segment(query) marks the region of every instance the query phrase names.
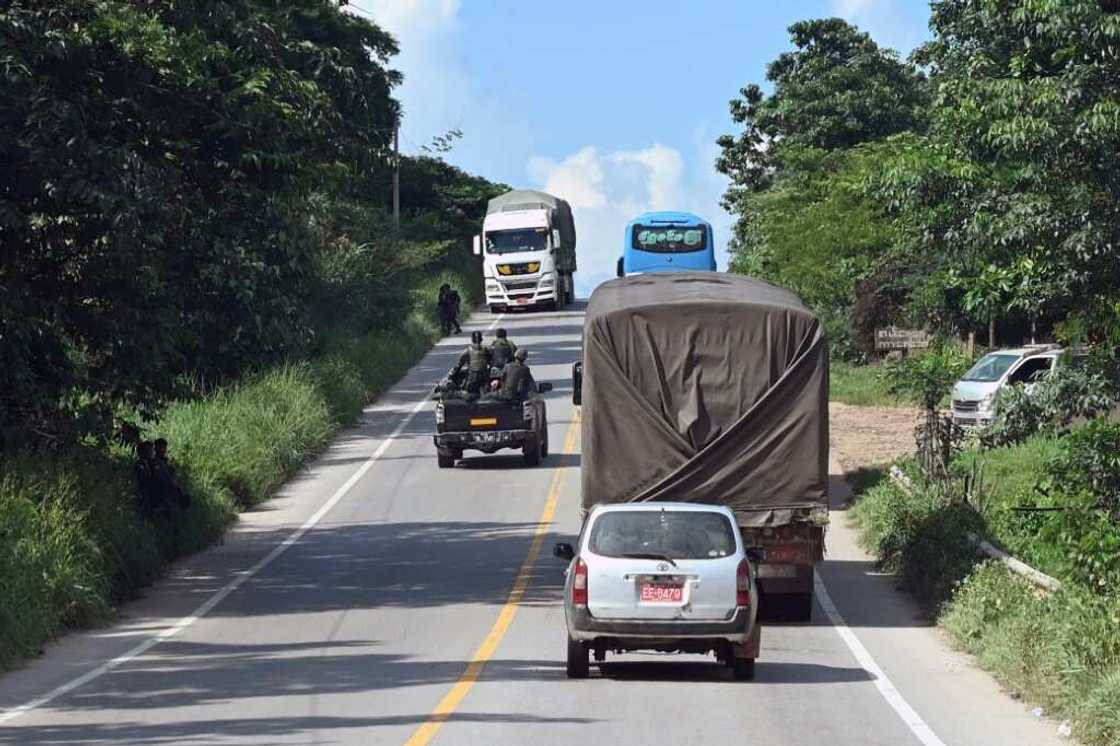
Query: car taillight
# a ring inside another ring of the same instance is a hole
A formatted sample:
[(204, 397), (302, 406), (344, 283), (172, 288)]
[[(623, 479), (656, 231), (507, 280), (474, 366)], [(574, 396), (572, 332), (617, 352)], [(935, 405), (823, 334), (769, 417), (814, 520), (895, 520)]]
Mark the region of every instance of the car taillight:
[(581, 558), (577, 558), (575, 566), (575, 571), (572, 588), (572, 604), (579, 606), (586, 606), (588, 603), (588, 594), (587, 579), (588, 569), (586, 564)]
[(750, 589), (750, 566), (747, 559), (743, 559), (739, 564), (737, 570), (737, 606), (749, 606), (751, 602)]

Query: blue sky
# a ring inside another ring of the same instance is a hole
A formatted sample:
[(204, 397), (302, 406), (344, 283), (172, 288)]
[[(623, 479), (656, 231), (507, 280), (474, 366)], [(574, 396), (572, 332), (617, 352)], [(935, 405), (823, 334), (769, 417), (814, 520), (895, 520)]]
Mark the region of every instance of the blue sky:
[(786, 28), (797, 20), (841, 15), (871, 33), (878, 42), (906, 53), (928, 37), (929, 6), (925, 0), (616, 0), (545, 2), (518, 0), (353, 0), (351, 5), (395, 35), (403, 48), (394, 65), (406, 78), (397, 94), (403, 104), (402, 151), (416, 152), (434, 136), (458, 127), (465, 134), (446, 159), (470, 171), (517, 187), (544, 188), (572, 201), (577, 223), (579, 264), (576, 288), (584, 295), (613, 273), (627, 219), (646, 209), (682, 209), (698, 212), (713, 221), (718, 245), (725, 245), (731, 220), (718, 206), (726, 181), (713, 169), (718, 134), (732, 131), (726, 103), (747, 83), (764, 81), (765, 65), (790, 46)]

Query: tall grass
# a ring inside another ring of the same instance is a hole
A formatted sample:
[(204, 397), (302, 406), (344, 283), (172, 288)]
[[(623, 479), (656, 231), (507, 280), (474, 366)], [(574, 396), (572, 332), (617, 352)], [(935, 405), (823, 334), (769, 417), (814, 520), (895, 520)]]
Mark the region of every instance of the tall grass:
[(989, 562), (982, 565), (960, 586), (940, 621), (955, 642), (971, 653), (1009, 689), (1045, 707), (1053, 717), (1072, 720), (1075, 738), (1093, 746), (1118, 746), (1120, 737), (1120, 598), (1099, 596), (1072, 584), (1049, 596), (1041, 595), (1022, 579), (1009, 573), (1001, 564)]
[[(1072, 719), (1076, 738), (1092, 746), (1120, 746), (1120, 599), (1066, 581), (1061, 592), (1046, 596), (993, 561), (980, 563), (967, 534), (989, 531), (982, 517), (967, 505), (946, 500), (942, 494), (920, 487), (909, 493), (887, 482), (870, 489), (852, 509), (863, 546), (877, 556), (884, 568), (897, 574), (923, 605), (936, 615), (955, 643), (976, 656), (980, 664), (993, 673), (1004, 685), (1030, 701), (1042, 704), (1055, 717)], [(1010, 501), (1034, 481), (1013, 471), (1029, 467), (1029, 460), (1049, 451), (1050, 444), (1033, 443), (999, 457), (989, 476), (1009, 481), (995, 499)]]
[(313, 361), (296, 361), (247, 377), (238, 384), (168, 407), (144, 437), (167, 437), (181, 482), (193, 498), (175, 530), (143, 520), (136, 509), (131, 454), (120, 448), (82, 448), (65, 452), (10, 455), (0, 461), (0, 669), (40, 650), (44, 642), (70, 628), (102, 623), (112, 617), (114, 604), (132, 597), (159, 576), (168, 561), (214, 544), (241, 509), (264, 501), (294, 472), (324, 448), (339, 427), (356, 421), (364, 405), (385, 391), (427, 351), (437, 337), (434, 305), (440, 283), (456, 284), (468, 305), (477, 299), (476, 278), (447, 273), (430, 275), (414, 283), (397, 327), (374, 331), (359, 338), (338, 337), (327, 340), (323, 353)]
[(830, 364), (830, 399), (837, 402), (860, 406), (883, 406), (887, 407), (910, 406), (912, 402), (891, 394), (887, 383), (882, 374), (882, 368), (874, 366), (859, 366), (833, 360)]

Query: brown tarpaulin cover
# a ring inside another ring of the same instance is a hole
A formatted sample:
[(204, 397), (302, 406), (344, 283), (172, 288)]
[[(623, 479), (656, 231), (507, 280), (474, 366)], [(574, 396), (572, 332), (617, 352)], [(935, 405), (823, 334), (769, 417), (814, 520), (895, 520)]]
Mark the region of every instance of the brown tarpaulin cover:
[(608, 282), (594, 291), (586, 313), (583, 350), (582, 491), (584, 509), (600, 503), (659, 500), (719, 503), (735, 509), (742, 525), (779, 525), (789, 522), (794, 510), (827, 504), (828, 460), (828, 347), (821, 321), (789, 291), (743, 276), (702, 272), (642, 274)]

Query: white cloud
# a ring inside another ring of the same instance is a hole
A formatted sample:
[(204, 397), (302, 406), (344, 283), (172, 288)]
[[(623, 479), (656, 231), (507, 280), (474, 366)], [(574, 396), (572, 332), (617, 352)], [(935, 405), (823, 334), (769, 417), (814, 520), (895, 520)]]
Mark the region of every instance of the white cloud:
[(537, 157), (530, 159), (527, 169), (532, 180), (542, 185), (543, 191), (557, 195), (561, 195), (572, 205), (573, 209), (584, 209), (593, 210), (603, 208), (606, 204), (607, 198), (602, 190), (604, 179), (603, 163), (595, 147), (588, 146), (569, 156), (559, 163), (549, 158)]
[(649, 209), (656, 210), (672, 209), (674, 205), (679, 204), (681, 196), (681, 180), (684, 169), (683, 159), (678, 151), (661, 144), (655, 144), (650, 147), (639, 151), (615, 153), (612, 159), (617, 164), (635, 163), (645, 167), (648, 181), (648, 199)]
[(522, 153), (531, 152), (530, 123), (519, 120), (510, 101), (497, 98), (494, 92), (484, 89), (466, 64), (469, 38), (460, 19), (461, 0), (354, 0), (353, 11), (371, 19), (397, 39), (401, 52), (390, 65), (404, 74), (404, 82), (395, 93), (403, 109), (401, 148), (405, 153), (416, 153), (434, 137), (457, 128), (464, 132), (463, 140), (457, 143), (448, 159), (470, 171), (500, 180), (520, 171), (523, 165)]
[[(560, 160), (541, 157), (532, 158), (526, 166), (530, 179), (538, 188), (569, 200), (572, 205), (576, 223), (579, 270), (576, 276), (578, 294), (585, 296), (597, 285), (615, 276), (616, 263), (623, 250), (625, 224), (644, 211), (675, 209), (695, 212), (708, 218), (717, 226), (728, 217), (717, 206), (723, 183), (710, 177), (710, 162), (702, 156), (708, 152), (705, 148), (695, 162), (689, 164), (679, 150), (657, 142), (647, 148), (601, 153), (595, 146), (587, 146)], [(728, 234), (724, 233), (716, 238), (721, 247)]]

